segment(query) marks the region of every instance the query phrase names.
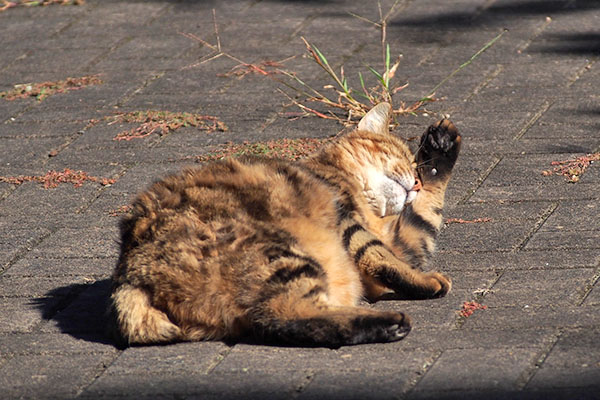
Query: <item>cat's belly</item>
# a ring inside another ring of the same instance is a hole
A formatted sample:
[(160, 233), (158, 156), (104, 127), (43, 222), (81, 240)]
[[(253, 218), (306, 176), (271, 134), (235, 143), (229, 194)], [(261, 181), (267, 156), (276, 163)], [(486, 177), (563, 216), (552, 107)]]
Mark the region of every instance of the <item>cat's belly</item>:
[(291, 218), (283, 221), (283, 228), (290, 232), (297, 240), (301, 248), (322, 266), (327, 276), (328, 287), (327, 294), (327, 301), (330, 305), (339, 306), (351, 306), (356, 305), (363, 294), (363, 290), (359, 272), (343, 247), (338, 233), (335, 227), (319, 225), (310, 220), (299, 218)]

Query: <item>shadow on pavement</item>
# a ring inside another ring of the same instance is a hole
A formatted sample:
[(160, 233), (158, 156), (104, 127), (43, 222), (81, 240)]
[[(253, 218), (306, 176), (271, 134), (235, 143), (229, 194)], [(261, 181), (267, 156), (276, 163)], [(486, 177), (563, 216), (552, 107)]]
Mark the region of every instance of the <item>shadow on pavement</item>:
[(542, 43), (530, 49), (530, 51), (542, 53), (552, 53), (566, 55), (580, 55), (587, 56), (600, 55), (600, 32), (579, 32), (575, 33), (563, 33), (545, 34), (540, 37)]
[(35, 299), (34, 303), (40, 310), (44, 319), (53, 321), (62, 333), (66, 333), (78, 339), (105, 344), (116, 344), (106, 335), (107, 320), (106, 315), (107, 301), (110, 294), (111, 282), (109, 278), (90, 284), (74, 284), (53, 289), (43, 297)]
[[(469, 30), (475, 28), (485, 27), (510, 28), (513, 23), (519, 23), (523, 16), (541, 17), (596, 10), (600, 10), (600, 1), (594, 0), (579, 0), (575, 1), (559, 0), (512, 0), (493, 5), (479, 11), (454, 11), (411, 17), (402, 17), (402, 13), (388, 25), (392, 28), (411, 28), (419, 30), (420, 38), (423, 42), (440, 42), (449, 30)], [(597, 45), (597, 36), (593, 40)], [(572, 34), (576, 36), (580, 34)]]

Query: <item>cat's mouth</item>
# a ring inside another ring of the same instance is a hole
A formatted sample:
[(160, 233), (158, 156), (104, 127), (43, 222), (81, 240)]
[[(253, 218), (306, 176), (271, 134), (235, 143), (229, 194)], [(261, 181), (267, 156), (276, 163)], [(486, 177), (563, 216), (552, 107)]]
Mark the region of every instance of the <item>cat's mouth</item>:
[(391, 191), (387, 190), (385, 215), (391, 215), (398, 214), (401, 212), (405, 205), (411, 203), (416, 197), (422, 186), (421, 182), (419, 178), (409, 174), (406, 174), (401, 176), (393, 175), (389, 175), (388, 178), (395, 184)]
[(376, 190), (376, 199), (375, 203), (379, 213), (380, 217), (400, 214), (400, 212), (404, 209), (405, 205), (411, 203), (416, 197), (421, 187), (421, 183), (413, 174), (395, 175), (389, 174), (379, 181), (378, 190)]
[(365, 195), (370, 204), (373, 206), (375, 212), (381, 217), (400, 214), (399, 213), (404, 209), (405, 205), (411, 203), (416, 197), (422, 186), (420, 180), (411, 173), (400, 174), (381, 174), (374, 171), (368, 178), (369, 185), (365, 189)]

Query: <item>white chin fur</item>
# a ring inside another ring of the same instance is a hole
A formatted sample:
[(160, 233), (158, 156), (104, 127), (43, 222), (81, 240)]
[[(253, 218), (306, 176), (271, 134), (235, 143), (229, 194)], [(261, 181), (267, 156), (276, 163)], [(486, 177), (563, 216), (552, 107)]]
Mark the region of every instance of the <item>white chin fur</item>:
[(416, 197), (418, 192), (413, 190), (412, 190), (408, 192), (407, 198), (405, 203), (408, 204), (412, 202)]
[(407, 193), (404, 188), (393, 180), (388, 180), (391, 182), (384, 192), (384, 194), (386, 201), (385, 213), (382, 215), (390, 215), (399, 214), (403, 209), (407, 199)]
[[(382, 174), (374, 172), (368, 177), (369, 189), (365, 190), (365, 194), (371, 205), (375, 208), (375, 212), (378, 213), (381, 217), (399, 214), (403, 209), (405, 205), (411, 202), (415, 199), (417, 192), (413, 191), (409, 191), (402, 185), (396, 181)], [(410, 178), (407, 178), (407, 185)]]

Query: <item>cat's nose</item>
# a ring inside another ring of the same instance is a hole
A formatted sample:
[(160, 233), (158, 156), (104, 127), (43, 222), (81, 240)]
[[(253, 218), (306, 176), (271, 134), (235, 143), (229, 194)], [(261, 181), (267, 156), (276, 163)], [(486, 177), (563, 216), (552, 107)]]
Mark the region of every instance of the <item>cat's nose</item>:
[(415, 183), (412, 189), (410, 190), (414, 191), (418, 191), (422, 188), (422, 184), (419, 178), (417, 176), (415, 179)]

